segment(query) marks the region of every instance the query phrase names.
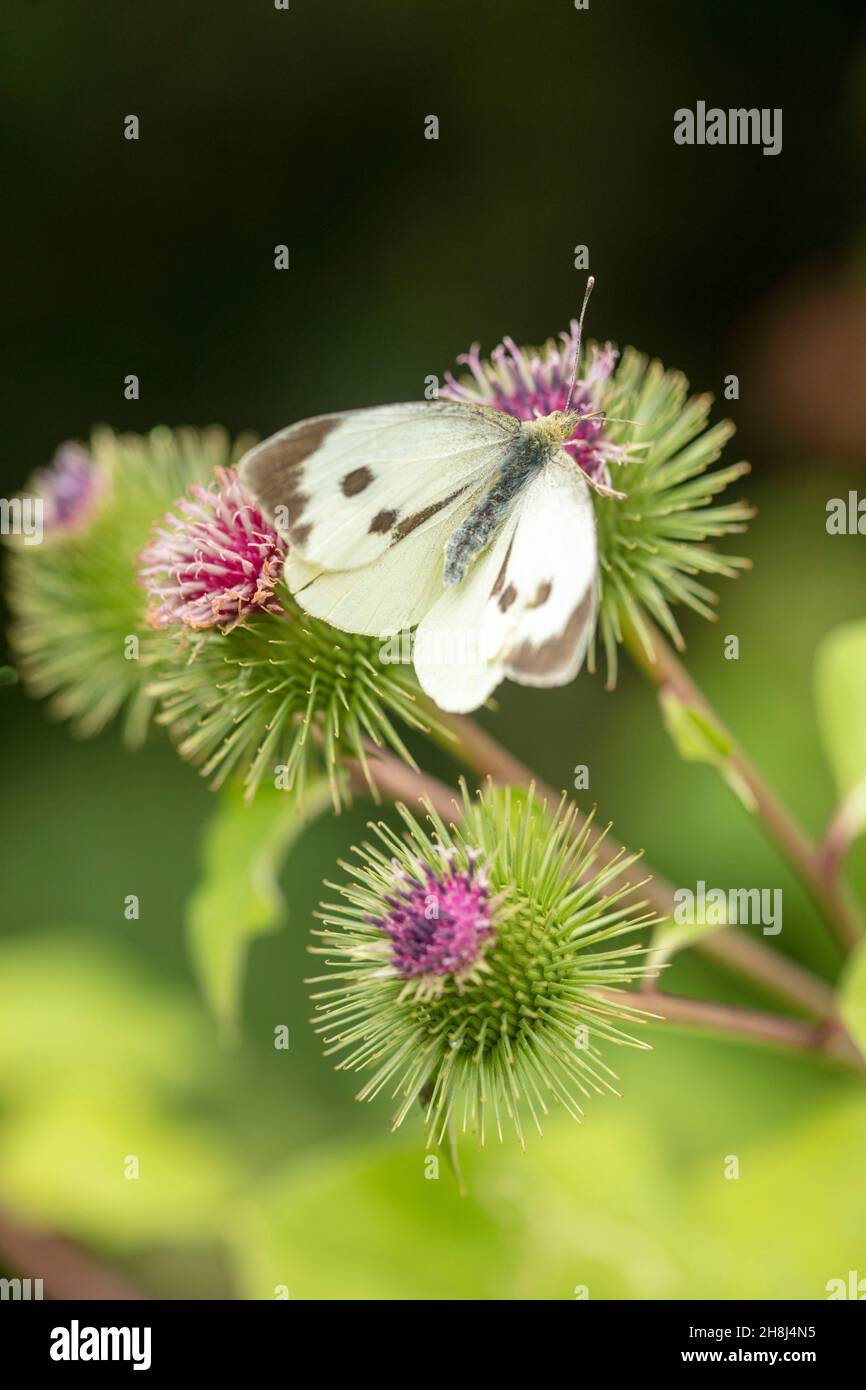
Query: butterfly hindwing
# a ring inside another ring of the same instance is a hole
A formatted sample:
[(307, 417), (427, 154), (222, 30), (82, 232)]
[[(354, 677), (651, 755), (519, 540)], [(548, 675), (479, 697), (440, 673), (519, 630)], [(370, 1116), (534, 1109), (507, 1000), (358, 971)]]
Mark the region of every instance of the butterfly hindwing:
[(594, 623), (596, 604), (596, 546), (594, 514), (589, 488), (573, 460), (558, 450), (515, 502), (494, 541), (474, 563), (464, 581), (443, 593), (422, 621), (416, 634), (415, 665), (422, 687), (444, 709), (461, 713), (479, 707), (506, 676), (524, 685), (549, 686), (567, 683), (575, 676), (583, 660)]
[(466, 713), (483, 704), (504, 677), (501, 660), (488, 658), (481, 651), (481, 623), (513, 537), (514, 521), (513, 516), (500, 530), (489, 547), (477, 558), (461, 583), (444, 589), (422, 620), (415, 634), (414, 665), (421, 686), (443, 710)]
[(562, 449), (553, 455), (522, 497), (513, 537), (482, 620), (481, 649), (486, 658), (502, 662), (505, 675), (522, 684), (540, 686), (561, 685), (573, 679), (582, 663), (595, 621), (597, 553), (594, 512), (590, 490), (580, 470)]

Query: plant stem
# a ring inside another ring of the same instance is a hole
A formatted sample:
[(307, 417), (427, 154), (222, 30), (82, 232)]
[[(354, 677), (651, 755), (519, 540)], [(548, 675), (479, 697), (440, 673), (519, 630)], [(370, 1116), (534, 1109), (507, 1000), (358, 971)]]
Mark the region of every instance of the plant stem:
[(45, 1296), (58, 1300), (143, 1300), (148, 1296), (128, 1281), (125, 1276), (64, 1237), (36, 1228), (4, 1209), (0, 1211), (0, 1254), (3, 1264), (27, 1277), (43, 1279)]
[(644, 639), (631, 627), (624, 631), (625, 644), (640, 670), (660, 689), (669, 690), (691, 707), (701, 712), (729, 738), (732, 746), (731, 767), (754, 798), (755, 812), (812, 897), (844, 952), (859, 944), (866, 929), (858, 905), (830, 866), (830, 871), (819, 849), (775, 794), (766, 784), (746, 754), (733, 738), (659, 631), (647, 621)]
[[(739, 1036), (745, 1039), (825, 1056), (859, 1070), (866, 1070), (866, 1060), (848, 1036), (840, 1022), (832, 1020), (817, 1024), (764, 1012), (650, 990), (640, 993), (640, 1007), (674, 1024), (728, 1036)], [(599, 990), (599, 995), (614, 1002), (621, 1002), (621, 992)]]
[(827, 827), (818, 851), (820, 868), (823, 875), (828, 882), (835, 882), (841, 873), (845, 859), (854, 841), (858, 836), (866, 818), (866, 778), (853, 787), (836, 809)]
[(744, 978), (759, 984), (770, 993), (820, 1019), (831, 1017), (836, 1011), (835, 993), (831, 986), (797, 962), (730, 925), (696, 942), (694, 949)]

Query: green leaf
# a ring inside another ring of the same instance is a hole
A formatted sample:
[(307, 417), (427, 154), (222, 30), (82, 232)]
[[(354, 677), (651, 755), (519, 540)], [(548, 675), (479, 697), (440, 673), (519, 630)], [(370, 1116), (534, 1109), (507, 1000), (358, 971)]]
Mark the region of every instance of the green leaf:
[(845, 828), (849, 839), (855, 839), (866, 827), (866, 670), (866, 620), (858, 620), (838, 626), (825, 636), (816, 653), (814, 675), (817, 716), (824, 749), (845, 809)]
[(308, 788), (302, 812), (289, 795), (263, 785), (252, 803), (244, 800), (242, 789), (233, 782), (220, 793), (218, 808), (205, 828), (202, 853), (203, 877), (188, 904), (186, 916), (188, 940), (205, 996), (220, 1022), (231, 1035), (236, 1031), (245, 958), (251, 940), (279, 929), (284, 913), (284, 902), (278, 884), (281, 863), (312, 818), (323, 811), (331, 800), (326, 782)]
[(849, 1032), (860, 1049), (866, 1054), (866, 942), (861, 942), (847, 962), (839, 987), (839, 1012)]
[(661, 687), (659, 698), (664, 724), (680, 756), (686, 761), (703, 762), (716, 768), (730, 788), (748, 811), (754, 812), (756, 804), (752, 793), (734, 764), (733, 757), (735, 750), (733, 742), (723, 729), (702, 710), (688, 703), (669, 687)]
[[(148, 969), (138, 952), (100, 940), (97, 934), (68, 922), (59, 930), (32, 931), (0, 941), (0, 1111), (3, 1117), (0, 1180), (4, 1201), (36, 1225), (112, 1250), (173, 1248), (212, 1241), (242, 1178), (242, 1170), (217, 1120), (226, 1070), (214, 1047), (213, 1026), (194, 995)], [(140, 1180), (126, 1180), (130, 1157), (140, 1161)]]
[[(613, 1111), (583, 1135), (573, 1123), (551, 1118), (545, 1134), (518, 1162), (497, 1144), (482, 1153), (474, 1142), (461, 1143), (461, 1157), (468, 1169), (468, 1195), (461, 1196), (441, 1157), (400, 1140), (316, 1152), (261, 1181), (235, 1204), (229, 1229), (241, 1298), (274, 1300), (281, 1286), (292, 1300), (513, 1300), (573, 1297), (574, 1284), (589, 1283), (595, 1297), (637, 1297), (648, 1280), (658, 1296), (677, 1296), (671, 1261), (664, 1256), (672, 1214), (657, 1156), (660, 1145), (651, 1131)], [(655, 1199), (650, 1209), (632, 1200), (652, 1180)]]
[[(861, 1177), (866, 1140), (866, 1097), (819, 1066), (698, 1038), (675, 1039), (659, 1030), (659, 1067), (639, 1085), (627, 1077), (624, 1100), (599, 1108), (583, 1127), (553, 1115), (519, 1161), (504, 1147), (461, 1143), (469, 1194), (463, 1198), (433, 1155), (400, 1140), (314, 1151), (255, 1183), (233, 1204), (226, 1224), (242, 1299), (547, 1301), (658, 1299), (825, 1299), (832, 1280), (862, 1266), (866, 1189)], [(707, 1097), (700, 1125), (693, 1122), (703, 1087)]]
[[(794, 1121), (756, 1144), (743, 1144), (736, 1133), (737, 1121), (731, 1121), (731, 1139), (706, 1163), (683, 1212), (692, 1232), (694, 1257), (688, 1297), (697, 1299), (820, 1300), (850, 1296), (850, 1271), (857, 1270), (855, 1286), (863, 1275), (863, 1225), (866, 1218), (866, 1190), (862, 1180), (866, 1114), (863, 1095), (852, 1090), (813, 1112), (790, 1117)], [(725, 1165), (737, 1158), (740, 1178), (729, 1181), (724, 1178)]]

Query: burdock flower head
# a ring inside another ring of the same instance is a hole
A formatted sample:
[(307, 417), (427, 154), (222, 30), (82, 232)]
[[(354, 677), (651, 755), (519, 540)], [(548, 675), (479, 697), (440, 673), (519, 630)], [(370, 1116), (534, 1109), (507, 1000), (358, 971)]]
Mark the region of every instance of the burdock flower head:
[(215, 626), (229, 630), (255, 611), (281, 612), (281, 604), (275, 593), (285, 559), (287, 547), (263, 516), (231, 469), (217, 468), (214, 480), (207, 485), (195, 483), (163, 520), (140, 559), (139, 576), (150, 597), (149, 622), (155, 627), (166, 627), (179, 622), (195, 630)]
[(83, 528), (94, 515), (106, 491), (107, 479), (105, 471), (82, 446), (69, 440), (58, 448), (49, 466), (35, 472), (27, 489), (42, 501), (44, 532), (49, 535), (59, 535)]
[(316, 980), (317, 1027), (326, 1037), (329, 1052), (343, 1054), (339, 1066), (370, 1073), (358, 1099), (372, 1099), (384, 1091), (397, 1100), (395, 1128), (419, 1102), (424, 1111), (430, 1142), (439, 1142), (449, 1126), (477, 1131), (482, 1143), (491, 1126), (501, 1137), (507, 1124), (522, 1142), (527, 1114), (538, 1130), (551, 1103), (558, 1103), (579, 1120), (584, 1096), (614, 1089), (615, 1076), (601, 1056), (604, 1043), (645, 1046), (622, 1027), (645, 1018), (620, 988), (647, 973), (642, 945), (623, 940), (651, 921), (622, 877), (635, 858), (623, 855), (603, 865), (592, 830), (564, 801), (553, 811), (523, 793), (489, 787), (473, 802), (465, 791), (460, 825), (447, 826), (428, 803), (429, 832), (403, 807), (404, 839), (383, 824), (373, 826), (377, 840), (357, 851), (358, 862), (343, 864), (350, 881), (336, 887), (340, 899), (322, 906), (322, 945), (313, 949), (326, 957), (330, 973)]
[[(702, 575), (735, 576), (749, 561), (718, 554), (705, 543), (744, 530), (753, 509), (742, 501), (712, 506), (715, 498), (749, 470), (744, 461), (709, 472), (735, 427), (727, 421), (706, 429), (712, 396), (689, 397), (686, 378), (628, 347), (621, 358), (610, 342), (602, 348), (589, 342), (578, 365), (572, 406), (581, 416), (564, 445), (593, 485), (600, 588), (598, 628), (606, 657), (609, 685), (616, 682), (618, 644), (629, 625), (652, 651), (646, 632), (645, 614), (660, 624), (679, 648), (684, 644), (672, 605), (683, 604), (713, 620), (716, 594), (702, 582)], [(483, 361), (477, 344), (460, 361), (469, 371), (458, 381), (449, 373), (441, 394), (452, 399), (478, 402), (525, 420), (564, 408), (579, 341), (576, 320), (569, 331), (539, 349), (520, 348), (508, 337)]]
[(603, 411), (609, 381), (619, 355), (609, 342), (602, 348), (592, 344), (573, 390), (569, 389), (576, 355), (580, 350), (580, 327), (576, 318), (558, 342), (551, 339), (541, 351), (519, 348), (509, 336), (492, 352), (489, 362), (482, 359), (478, 342), (457, 361), (468, 368), (469, 375), (458, 381), (449, 371), (440, 396), (489, 406), (526, 421), (568, 409), (577, 417), (563, 447), (593, 483), (608, 491), (611, 487), (609, 465), (627, 462), (635, 451), (628, 444), (613, 442)]
[(375, 640), (344, 635), (300, 610), (281, 580), (287, 543), (266, 520), (233, 469), (218, 467), (210, 484), (194, 483), (155, 529), (139, 560), (139, 578), (150, 598), (149, 623), (161, 634), (150, 663), (148, 694), (160, 704), (159, 721), (168, 727), (181, 753), (216, 787), (238, 773), (250, 799), (264, 780), (301, 798), (310, 780), (325, 772), (336, 807), (349, 797), (348, 762), (358, 766), (375, 792), (370, 755), (387, 745), (414, 767), (414, 762), (393, 720), (428, 733), (434, 724), (411, 676), (398, 664), (382, 664)]
[(465, 869), (457, 866), (455, 852), (441, 853), (441, 862), (434, 867), (419, 860), (411, 873), (394, 860), (394, 880), (391, 892), (383, 900), (383, 916), (370, 918), (371, 923), (382, 931), (388, 942), (382, 948), (397, 976), (411, 982), (416, 993), (441, 994), (450, 978), (459, 989), (466, 982), (475, 978), (484, 966), (483, 953), (494, 933), (493, 914), (499, 904), (491, 899), (486, 874), (478, 866), (478, 854), (470, 851)]
[(153, 523), (192, 480), (211, 476), (215, 467), (232, 462), (232, 444), (223, 430), (155, 429), (145, 436), (121, 435), (104, 428), (95, 430), (87, 448), (64, 443), (51, 464), (35, 474), (30, 487), (43, 503), (45, 544), (16, 546), (10, 558), (8, 597), (12, 614), (11, 643), (22, 679), (31, 695), (49, 697), (54, 715), (71, 721), (79, 734), (94, 735), (123, 710), (127, 740), (140, 744), (148, 727), (152, 702), (146, 692), (149, 633), (145, 619), (145, 597), (134, 567)]

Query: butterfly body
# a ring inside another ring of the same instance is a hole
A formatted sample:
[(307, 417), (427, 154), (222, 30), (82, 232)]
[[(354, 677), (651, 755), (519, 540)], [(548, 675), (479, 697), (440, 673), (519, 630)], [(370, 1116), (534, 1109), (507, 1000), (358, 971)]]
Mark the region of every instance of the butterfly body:
[(454, 531), (446, 544), (443, 581), (447, 587), (462, 582), (474, 558), (486, 548), (515, 501), (528, 484), (560, 453), (566, 466), (574, 466), (562, 449), (562, 444), (570, 429), (571, 417), (558, 413), (521, 423), (513, 445), (502, 462), (493, 484)]

